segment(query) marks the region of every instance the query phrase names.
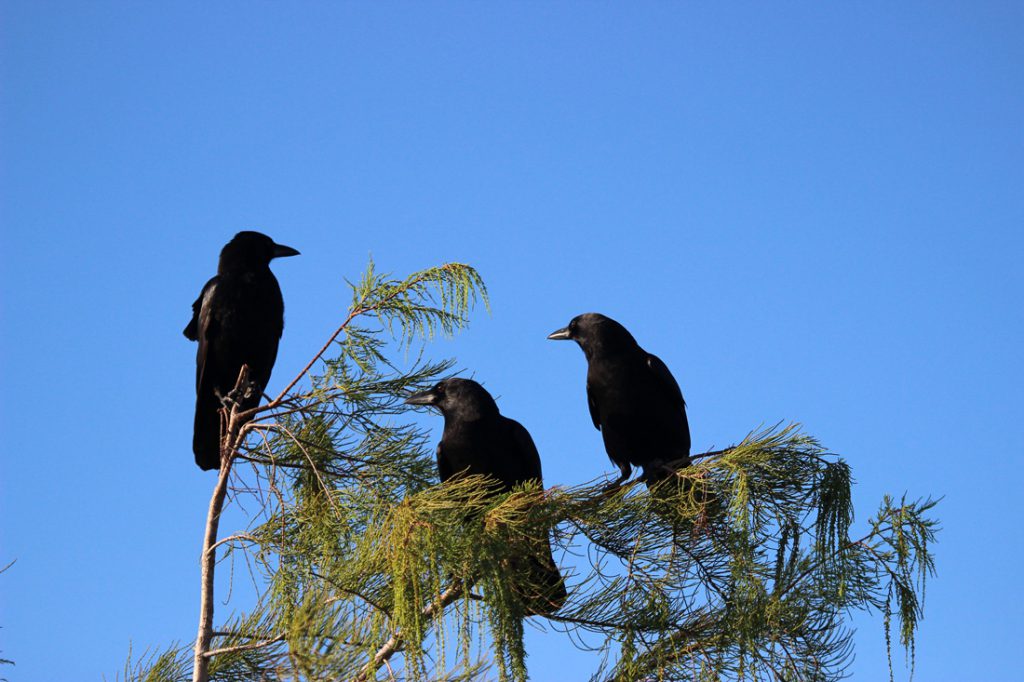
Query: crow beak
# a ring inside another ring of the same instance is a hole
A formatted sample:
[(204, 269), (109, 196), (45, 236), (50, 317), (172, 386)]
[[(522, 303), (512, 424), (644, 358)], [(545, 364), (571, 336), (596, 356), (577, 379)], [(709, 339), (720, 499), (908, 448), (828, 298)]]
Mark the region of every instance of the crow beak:
[(437, 400), (436, 394), (431, 389), (412, 394), (405, 400), (405, 404), (412, 405), (434, 405)]
[(291, 247), (275, 243), (273, 251), (272, 258), (287, 257), (300, 255), (299, 251)]
[(547, 339), (552, 340), (571, 340), (571, 334), (569, 329), (570, 328), (566, 327), (553, 332), (547, 336)]

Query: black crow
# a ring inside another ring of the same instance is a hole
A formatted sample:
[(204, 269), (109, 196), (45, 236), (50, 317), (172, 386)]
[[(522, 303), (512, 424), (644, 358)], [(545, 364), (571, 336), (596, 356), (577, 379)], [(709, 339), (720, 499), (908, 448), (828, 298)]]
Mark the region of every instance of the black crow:
[[(197, 396), (194, 423), (193, 449), (196, 463), (203, 470), (218, 469), (220, 465), (220, 410), (223, 399), (234, 398), (243, 410), (257, 406), (270, 377), (283, 329), (283, 300), (279, 285), (268, 265), (273, 258), (298, 255), (298, 251), (290, 247), (276, 244), (268, 236), (252, 231), (238, 232), (221, 251), (217, 275), (208, 281), (193, 305), (193, 317), (182, 333), (189, 339), (198, 342), (196, 382)], [(243, 364), (249, 365), (251, 389), (242, 396), (228, 396), (234, 387)]]
[(658, 357), (645, 351), (621, 324), (599, 313), (586, 313), (573, 318), (568, 326), (549, 334), (548, 340), (575, 340), (585, 354), (588, 364), (586, 387), (589, 410), (595, 427), (601, 431), (608, 456), (620, 469), (622, 475), (612, 486), (620, 485), (631, 476), (632, 465), (643, 468), (643, 478), (649, 486), (666, 476), (666, 464), (678, 468), (689, 466), (691, 441), (684, 399), (679, 386), (667, 367)]
[[(442, 483), (458, 475), (477, 475), (494, 477), (505, 491), (528, 481), (543, 482), (539, 454), (529, 433), (521, 424), (500, 414), (494, 399), (478, 382), (452, 377), (439, 383), (431, 389), (414, 394), (406, 400), (406, 404), (434, 406), (444, 417), (443, 435), (436, 451), (438, 470)], [(530, 614), (551, 615), (563, 605), (567, 596), (564, 581), (554, 560), (548, 537), (537, 545), (543, 549), (536, 555), (529, 557), (529, 585), (516, 588)]]

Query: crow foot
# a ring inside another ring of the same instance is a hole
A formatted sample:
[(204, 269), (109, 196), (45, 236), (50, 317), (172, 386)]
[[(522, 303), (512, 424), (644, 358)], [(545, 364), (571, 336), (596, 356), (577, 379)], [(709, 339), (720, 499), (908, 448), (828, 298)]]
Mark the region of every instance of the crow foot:
[(234, 407), (241, 407), (247, 403), (249, 403), (254, 396), (259, 396), (261, 392), (254, 382), (246, 382), (242, 388), (237, 387), (226, 393), (226, 394), (215, 388), (214, 392), (223, 407), (230, 411)]
[(669, 478), (673, 477), (681, 470), (691, 465), (689, 457), (682, 458), (666, 462), (662, 460), (656, 460), (646, 465), (641, 476), (637, 479), (643, 482), (649, 487)]
[(668, 478), (675, 474), (676, 469), (660, 461), (649, 463), (645, 466), (642, 473), (636, 480), (650, 486)]

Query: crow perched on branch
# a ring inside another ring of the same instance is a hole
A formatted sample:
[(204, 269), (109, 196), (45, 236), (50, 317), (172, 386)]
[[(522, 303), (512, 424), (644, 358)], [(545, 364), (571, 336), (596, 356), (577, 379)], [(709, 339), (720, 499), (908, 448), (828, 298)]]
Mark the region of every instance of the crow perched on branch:
[[(194, 425), (193, 448), (196, 464), (203, 470), (218, 469), (220, 465), (220, 409), (224, 400), (234, 400), (243, 410), (257, 406), (270, 377), (283, 328), (283, 301), (279, 285), (269, 267), (272, 258), (299, 255), (296, 249), (274, 243), (272, 239), (258, 232), (244, 231), (239, 233), (221, 250), (217, 275), (207, 282), (193, 306), (193, 317), (182, 333), (189, 339), (198, 342), (196, 382), (197, 395)], [(251, 386), (240, 396), (230, 395), (243, 365), (249, 366)]]
[(567, 326), (550, 334), (547, 338), (553, 340), (575, 340), (582, 349), (588, 362), (586, 386), (589, 410), (595, 427), (601, 431), (608, 456), (620, 469), (622, 475), (613, 485), (621, 485), (632, 473), (631, 465), (642, 467), (642, 478), (649, 487), (666, 476), (669, 464), (676, 468), (689, 466), (691, 441), (684, 399), (678, 384), (667, 367), (658, 357), (645, 351), (621, 324), (599, 313), (586, 313), (573, 318)]
[[(442, 483), (458, 475), (479, 475), (492, 477), (501, 483), (504, 490), (510, 490), (518, 484), (533, 480), (542, 483), (541, 463), (539, 454), (529, 433), (521, 424), (500, 414), (494, 399), (479, 383), (468, 379), (452, 378), (439, 383), (431, 389), (414, 394), (406, 400), (406, 404), (434, 406), (444, 416), (444, 429), (437, 451), (437, 466)], [(514, 587), (531, 614), (549, 615), (561, 608), (567, 597), (565, 584), (552, 555), (549, 540), (544, 537), (539, 554), (528, 557), (529, 585)]]

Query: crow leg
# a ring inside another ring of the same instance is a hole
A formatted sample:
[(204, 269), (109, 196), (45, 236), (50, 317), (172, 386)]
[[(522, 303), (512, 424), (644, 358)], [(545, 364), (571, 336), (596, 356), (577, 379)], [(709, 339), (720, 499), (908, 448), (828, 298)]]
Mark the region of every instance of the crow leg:
[(661, 460), (656, 460), (651, 462), (643, 467), (643, 472), (636, 480), (641, 481), (650, 486), (671, 476), (676, 472), (675, 468)]
[(633, 470), (628, 462), (619, 465), (620, 471), (621, 473), (619, 478), (604, 488), (604, 492), (610, 492), (620, 487), (630, 476)]

